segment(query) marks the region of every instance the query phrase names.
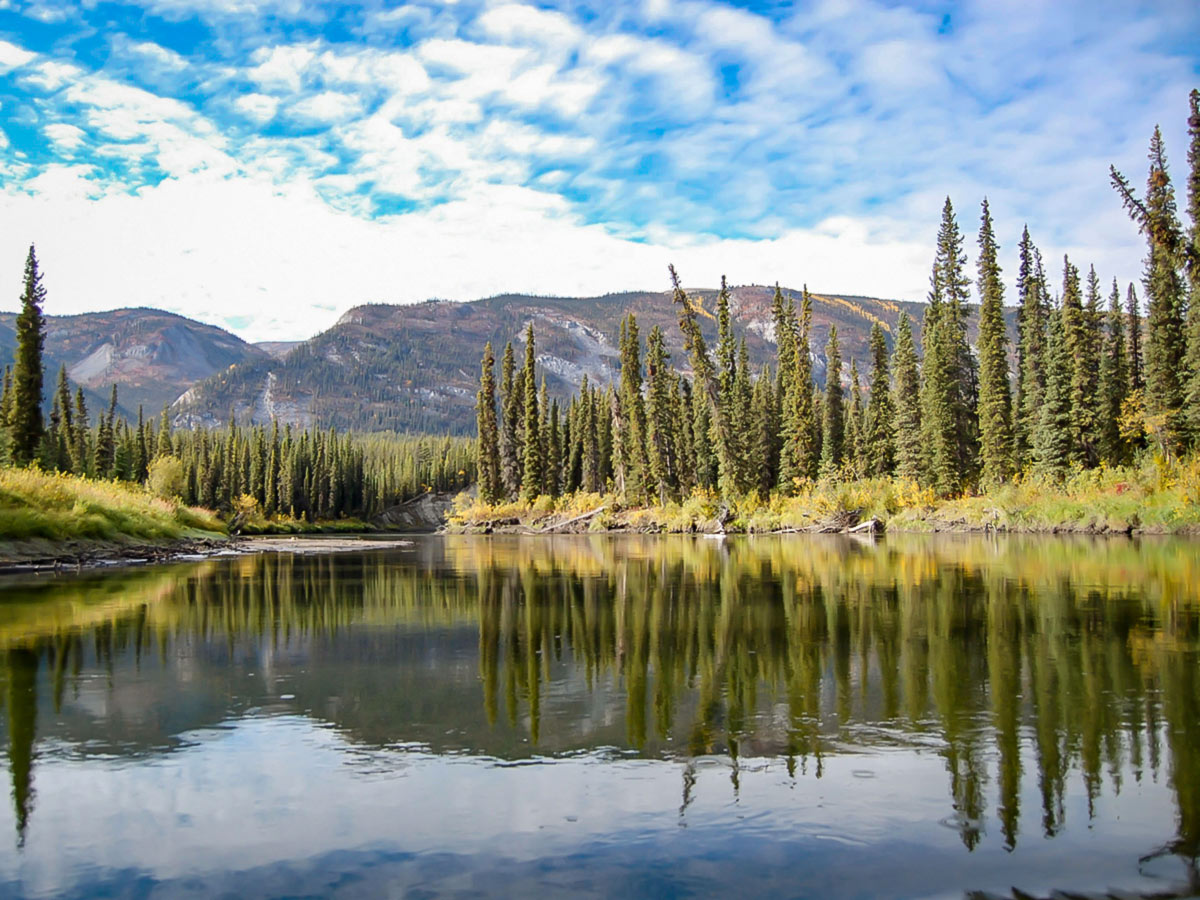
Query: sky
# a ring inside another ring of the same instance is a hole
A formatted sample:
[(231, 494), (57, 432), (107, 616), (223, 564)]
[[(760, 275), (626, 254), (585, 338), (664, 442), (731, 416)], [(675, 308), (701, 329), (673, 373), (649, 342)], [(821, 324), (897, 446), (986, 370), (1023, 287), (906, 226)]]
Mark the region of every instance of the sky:
[(762, 283), (901, 299), (924, 300), (942, 202), (952, 198), (973, 264), (980, 201), (991, 203), (1011, 298), (1017, 239), (1024, 223), (1056, 273), (1064, 253), (1108, 280), (1140, 278), (1143, 244), (1107, 180), (1110, 163), (1143, 185), (1149, 134), (1161, 123), (1176, 184), (1183, 184), (1188, 91), (1200, 85), (1200, 5), (1191, 0), (1136, 2), (1013, 0), (966, 2), (623, 0), (523, 3), (480, 0), (340, 3), (288, 0), (0, 0), (0, 284), (1, 308), (16, 309), (27, 246), (36, 242), (52, 314), (152, 305), (227, 328), (249, 340), (307, 339), (357, 303), (477, 298), (507, 292), (571, 295), (668, 288), (667, 265), (674, 262), (687, 286)]

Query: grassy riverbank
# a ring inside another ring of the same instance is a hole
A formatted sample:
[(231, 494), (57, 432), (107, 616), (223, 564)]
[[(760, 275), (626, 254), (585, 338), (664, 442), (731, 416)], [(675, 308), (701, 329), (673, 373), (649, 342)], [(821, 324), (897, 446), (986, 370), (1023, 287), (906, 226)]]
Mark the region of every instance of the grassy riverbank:
[(71, 475), (46, 473), (36, 469), (5, 468), (0, 468), (0, 541), (46, 540), (51, 541), (94, 540), (168, 541), (186, 538), (224, 536), (225, 525), (214, 513), (157, 497), (139, 486), (119, 482), (94, 480)]
[(1029, 476), (981, 495), (939, 499), (932, 491), (898, 479), (880, 478), (847, 482), (817, 481), (790, 497), (775, 495), (765, 499), (754, 495), (723, 503), (716, 495), (699, 491), (683, 501), (632, 509), (610, 494), (583, 494), (488, 506), (463, 497), (449, 515), (448, 530), (455, 532), (507, 531), (516, 532), (611, 531), (690, 533), (761, 533), (799, 531), (837, 531), (874, 518), (885, 530), (918, 532), (959, 531), (1126, 533), (1200, 534), (1200, 458), (1182, 462), (1157, 458), (1134, 467), (1081, 470), (1059, 483)]

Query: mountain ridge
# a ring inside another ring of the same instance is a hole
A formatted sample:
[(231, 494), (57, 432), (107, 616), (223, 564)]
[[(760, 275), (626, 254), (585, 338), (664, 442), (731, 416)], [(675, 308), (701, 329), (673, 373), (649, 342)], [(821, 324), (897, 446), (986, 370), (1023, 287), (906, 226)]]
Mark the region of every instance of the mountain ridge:
[[(194, 385), (172, 408), (177, 426), (211, 426), (230, 421), (265, 423), (274, 417), (290, 425), (468, 434), (474, 428), (474, 406), (483, 346), (490, 340), (498, 360), (508, 340), (522, 353), (525, 327), (532, 321), (537, 342), (537, 358), (552, 396), (564, 397), (577, 390), (585, 374), (591, 383), (607, 383), (617, 371), (619, 322), (629, 312), (636, 314), (643, 341), (655, 325), (662, 329), (675, 368), (689, 370), (671, 292), (627, 291), (588, 297), (562, 297), (507, 293), (472, 301), (431, 300), (407, 305), (372, 303), (352, 307), (331, 327), (276, 358), (234, 366)], [(814, 312), (811, 348), (817, 380), (824, 380), (824, 350), (830, 328), (837, 325), (845, 361), (844, 380), (856, 361), (865, 381), (869, 368), (868, 335), (872, 324), (880, 322), (890, 343), (901, 312), (908, 312), (918, 338), (926, 304), (834, 293), (812, 293)], [(730, 304), (735, 333), (746, 338), (751, 363), (758, 369), (774, 363), (774, 324), (770, 313), (775, 286), (753, 284), (730, 287)], [(716, 341), (716, 287), (689, 289), (707, 339)], [(978, 307), (969, 307), (969, 335), (975, 335)], [(1015, 336), (1015, 307), (1006, 310), (1011, 336)], [(802, 291), (782, 289), (798, 300)]]

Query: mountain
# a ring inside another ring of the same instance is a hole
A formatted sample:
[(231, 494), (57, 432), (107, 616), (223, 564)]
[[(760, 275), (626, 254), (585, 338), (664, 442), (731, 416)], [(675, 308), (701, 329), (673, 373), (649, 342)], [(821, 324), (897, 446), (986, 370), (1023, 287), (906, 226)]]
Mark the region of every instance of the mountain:
[[(129, 417), (136, 417), (138, 406), (143, 404), (148, 415), (157, 414), (164, 404), (172, 403), (195, 383), (232, 366), (258, 363), (271, 358), (267, 351), (254, 347), (229, 332), (171, 313), (145, 307), (67, 316), (46, 316), (45, 368), (47, 396), (53, 389), (59, 364), (66, 364), (70, 381), (89, 390), (93, 411), (97, 411), (96, 398), (106, 406), (111, 385), (116, 382), (121, 408)], [(16, 313), (0, 313), (0, 354), (9, 359), (15, 342), (13, 329)]]
[[(277, 357), (255, 358), (224, 368), (192, 387), (173, 407), (176, 425), (216, 425), (231, 419), (267, 423), (273, 418), (296, 425), (381, 430), (469, 433), (474, 429), (474, 407), (483, 345), (491, 340), (498, 361), (506, 341), (512, 341), (520, 364), (526, 323), (534, 323), (538, 361), (553, 395), (563, 396), (577, 389), (585, 374), (592, 383), (608, 384), (617, 369), (619, 322), (629, 312), (636, 314), (643, 340), (655, 325), (662, 329), (675, 366), (688, 369), (671, 293), (631, 292), (587, 298), (542, 297), (508, 294), (471, 302), (432, 301), (411, 305), (365, 305), (349, 310), (333, 327)], [(869, 371), (868, 334), (873, 323), (880, 322), (890, 340), (902, 310), (913, 319), (918, 336), (925, 305), (849, 295), (815, 294), (812, 345), (815, 375), (824, 381), (824, 348), (831, 326), (837, 326), (847, 373), (855, 360), (865, 381)], [(746, 337), (751, 362), (758, 368), (774, 361), (773, 286), (750, 285), (730, 289), (735, 332)], [(689, 296), (698, 304), (706, 339), (716, 342), (716, 289), (688, 289)], [(969, 328), (974, 341), (977, 309), (972, 307)], [(1015, 308), (1008, 310), (1010, 333), (1015, 325)]]

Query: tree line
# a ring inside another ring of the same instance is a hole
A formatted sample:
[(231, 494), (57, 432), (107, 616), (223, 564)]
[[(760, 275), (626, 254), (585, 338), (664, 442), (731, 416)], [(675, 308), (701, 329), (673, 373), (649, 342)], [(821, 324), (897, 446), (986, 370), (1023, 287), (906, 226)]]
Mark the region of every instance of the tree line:
[(1151, 139), (1146, 193), (1140, 199), (1115, 167), (1111, 181), (1147, 241), (1145, 322), (1135, 286), (1105, 288), (1093, 265), (1085, 273), (1065, 255), (1058, 289), (1026, 226), (1020, 239), (1016, 283), (1018, 326), (1013, 355), (1003, 313), (1005, 288), (988, 200), (982, 201), (974, 282), (980, 303), (977, 347), (966, 338), (971, 284), (962, 234), (950, 198), (944, 204), (919, 343), (908, 315), (901, 314), (891, 349), (883, 326), (876, 321), (870, 333), (870, 371), (865, 380), (854, 362), (845, 373), (835, 326), (824, 349), (826, 383), (813, 382), (812, 300), (805, 288), (799, 307), (777, 287), (773, 307), (775, 364), (752, 373), (745, 344), (733, 331), (729, 290), (723, 278), (717, 305), (718, 339), (711, 353), (699, 326), (697, 308), (670, 269), (689, 375), (673, 369), (661, 329), (654, 327), (643, 344), (634, 314), (620, 323), (619, 374), (604, 388), (587, 382), (564, 404), (548, 398), (544, 373), (539, 381), (533, 325), (526, 328), (523, 366), (518, 367), (511, 341), (504, 347), (497, 386), (493, 347), (485, 346), (477, 404), (479, 492), (486, 503), (584, 491), (613, 491), (628, 504), (662, 503), (700, 488), (729, 497), (793, 492), (812, 480), (899, 476), (948, 495), (994, 487), (1028, 471), (1057, 482), (1074, 467), (1127, 464), (1147, 446), (1177, 457), (1200, 446), (1200, 252), (1200, 91), (1191, 91), (1190, 104), (1186, 227), (1180, 222), (1160, 131)]
[(350, 516), (368, 518), (426, 491), (459, 491), (473, 481), (475, 449), (471, 440), (454, 437), (338, 434), (333, 430), (281, 428), (278, 423), (241, 427), (232, 421), (225, 429), (173, 430), (167, 406), (156, 420), (139, 410), (136, 424), (117, 415), (118, 391), (114, 383), (109, 404), (95, 416), (89, 411), (82, 386), (72, 392), (65, 367), (59, 370), (47, 420), (43, 410), (44, 288), (35, 249), (31, 246), (26, 260), (21, 312), (16, 321), (17, 342), (14, 364), (5, 370), (0, 398), (0, 463), (20, 466), (37, 465), (45, 470), (96, 478), (148, 484), (156, 493), (219, 511), (256, 510), (264, 515), (312, 521)]

